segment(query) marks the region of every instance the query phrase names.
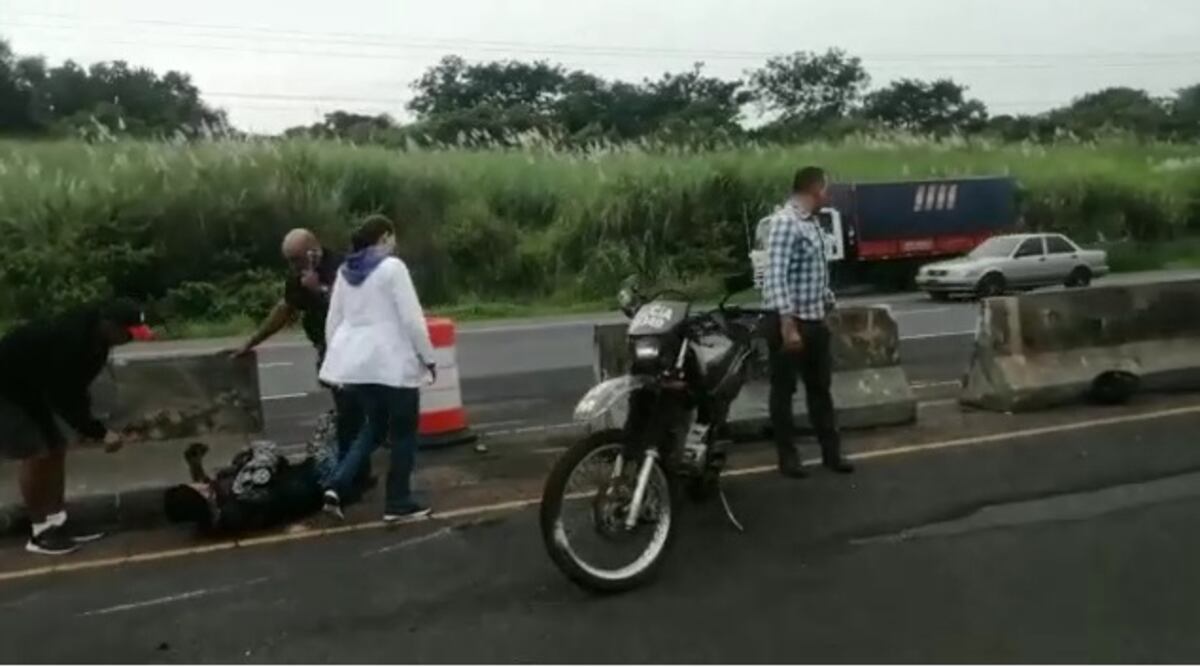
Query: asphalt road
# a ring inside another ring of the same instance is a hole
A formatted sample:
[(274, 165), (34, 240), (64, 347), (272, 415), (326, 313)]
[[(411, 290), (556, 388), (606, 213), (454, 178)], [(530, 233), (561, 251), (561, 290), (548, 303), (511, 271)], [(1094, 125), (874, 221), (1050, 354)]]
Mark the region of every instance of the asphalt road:
[[(465, 324), (459, 330), (458, 359), (464, 400), (472, 427), (483, 433), (502, 433), (531, 429), (568, 422), (575, 403), (594, 382), (592, 363), (593, 326), (599, 322), (624, 321), (619, 313)], [(901, 327), (901, 359), (920, 397), (942, 398), (949, 393), (966, 368), (979, 305), (969, 302), (935, 303), (922, 293), (843, 299), (842, 304), (888, 304)], [(301, 442), (310, 434), (315, 417), (331, 405), (327, 395), (315, 384), (315, 355), (306, 341), (296, 334), (286, 334), (260, 348), (260, 379), (269, 436), (283, 443)], [(1200, 276), (1195, 270), (1118, 275), (1104, 279), (1104, 283), (1117, 284)], [(235, 341), (192, 341), (153, 346), (154, 353), (182, 348), (199, 349), (231, 347)], [(148, 348), (135, 348), (132, 354), (144, 354)]]
[[(529, 321), (469, 324), (459, 329), (458, 358), (464, 400), (472, 426), (480, 432), (506, 432), (568, 422), (575, 403), (594, 382), (593, 361), (593, 326), (598, 322), (624, 320), (619, 314)], [(939, 384), (954, 381), (965, 370), (974, 329), (977, 305), (969, 303), (935, 304), (918, 297), (908, 296), (870, 302), (889, 302), (900, 325), (902, 336), (902, 356), (914, 382)], [(260, 379), (270, 436), (283, 442), (300, 441), (309, 434), (313, 418), (329, 405), (329, 398), (315, 385), (315, 354), (304, 340), (294, 339), (262, 347), (260, 353)]]
[(733, 478), (730, 499), (748, 527), (744, 535), (732, 531), (714, 506), (699, 506), (683, 516), (681, 536), (659, 580), (647, 588), (617, 597), (591, 597), (567, 582), (544, 556), (532, 510), (504, 513), (469, 526), (432, 522), (395, 531), (372, 531), (0, 583), (0, 659), (18, 662), (591, 662), (1193, 662), (1200, 653), (1200, 534), (1194, 527), (1200, 509), (1200, 412), (967, 446), (932, 448), (865, 460), (854, 478), (819, 475), (799, 483), (768, 474)]

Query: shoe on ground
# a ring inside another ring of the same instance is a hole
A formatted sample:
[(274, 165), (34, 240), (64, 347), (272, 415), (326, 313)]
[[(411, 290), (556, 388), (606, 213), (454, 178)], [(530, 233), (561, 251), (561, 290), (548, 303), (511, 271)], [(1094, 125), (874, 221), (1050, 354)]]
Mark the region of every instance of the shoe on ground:
[(340, 496), (334, 490), (325, 490), (323, 497), (323, 511), (335, 517), (340, 520), (344, 520), (345, 517), (342, 508)]
[(413, 507), (401, 512), (386, 512), (383, 517), (384, 523), (390, 525), (400, 525), (424, 520), (430, 517), (432, 513), (430, 508), (422, 505), (414, 505)]
[(37, 554), (58, 556), (72, 553), (80, 548), (80, 544), (64, 531), (61, 526), (53, 526), (30, 538), (26, 545), (26, 551)]
[(794, 448), (780, 448), (778, 451), (778, 470), (782, 476), (793, 479), (801, 479), (806, 478), (808, 474)]
[(93, 542), (101, 539), (105, 537), (106, 533), (102, 531), (92, 530), (80, 525), (72, 519), (69, 519), (58, 528), (77, 544), (83, 544)]
[(855, 466), (848, 460), (843, 458), (832, 462), (826, 462), (822, 465), (828, 469), (839, 474), (852, 474), (855, 470)]

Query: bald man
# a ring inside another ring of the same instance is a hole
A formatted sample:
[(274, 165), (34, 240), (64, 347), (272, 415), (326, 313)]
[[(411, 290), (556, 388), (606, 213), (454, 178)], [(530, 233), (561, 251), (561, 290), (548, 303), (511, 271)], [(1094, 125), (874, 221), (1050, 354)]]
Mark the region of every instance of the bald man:
[(306, 229), (294, 229), (285, 236), (282, 245), (282, 254), (290, 269), (284, 284), (282, 297), (256, 332), (236, 353), (244, 355), (288, 325), (300, 316), (304, 332), (318, 353), (318, 367), (325, 352), (325, 339), (324, 328), (329, 301), (329, 295), (342, 259), (337, 253), (325, 250), (314, 233)]
[[(242, 346), (235, 351), (235, 355), (245, 355), (288, 325), (299, 316), (305, 333), (317, 352), (317, 368), (321, 365), (326, 350), (325, 325), (331, 291), (343, 258), (337, 253), (324, 248), (315, 234), (308, 229), (293, 229), (285, 235), (281, 248), (283, 256), (289, 267), (289, 272), (283, 287), (283, 296), (260, 326), (257, 332)], [(362, 426), (363, 415), (356, 402), (336, 387), (328, 387), (332, 393), (336, 409), (340, 448), (343, 454)], [(363, 484), (368, 483), (369, 472), (364, 471)]]

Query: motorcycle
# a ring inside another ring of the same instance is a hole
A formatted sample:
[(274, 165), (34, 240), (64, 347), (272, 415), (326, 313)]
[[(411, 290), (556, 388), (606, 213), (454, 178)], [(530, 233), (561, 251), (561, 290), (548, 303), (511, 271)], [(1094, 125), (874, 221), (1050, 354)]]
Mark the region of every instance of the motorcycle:
[[(577, 585), (598, 592), (620, 592), (645, 584), (656, 575), (674, 540), (679, 509), (684, 492), (699, 502), (719, 495), (726, 516), (738, 531), (743, 530), (720, 487), (720, 476), (726, 462), (726, 423), (730, 408), (745, 383), (749, 366), (758, 350), (754, 338), (766, 311), (727, 305), (730, 297), (754, 285), (750, 274), (726, 279), (726, 295), (715, 309), (694, 312), (689, 296), (669, 290), (647, 297), (628, 282), (617, 297), (623, 312), (631, 319), (627, 333), (628, 373), (596, 384), (578, 403), (573, 418), (590, 426), (591, 434), (560, 456), (545, 483), (540, 510), (540, 526), (545, 547), (556, 566)], [(580, 527), (571, 523), (578, 513)]]

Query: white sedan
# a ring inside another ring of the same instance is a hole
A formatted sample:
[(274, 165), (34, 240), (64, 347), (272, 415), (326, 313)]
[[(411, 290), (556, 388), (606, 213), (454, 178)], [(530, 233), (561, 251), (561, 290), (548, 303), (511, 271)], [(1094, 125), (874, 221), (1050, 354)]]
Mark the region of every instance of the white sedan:
[(1060, 284), (1070, 287), (1085, 287), (1094, 279), (1109, 272), (1105, 251), (1083, 249), (1061, 234), (1019, 234), (992, 237), (980, 245), (965, 257), (926, 265), (919, 271), (916, 281), (917, 286), (938, 300), (957, 294), (970, 294), (982, 297), (997, 296), (1011, 290), (1021, 290)]

